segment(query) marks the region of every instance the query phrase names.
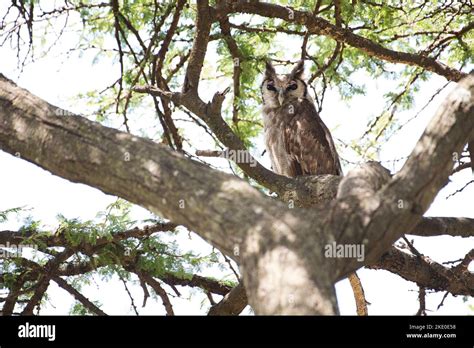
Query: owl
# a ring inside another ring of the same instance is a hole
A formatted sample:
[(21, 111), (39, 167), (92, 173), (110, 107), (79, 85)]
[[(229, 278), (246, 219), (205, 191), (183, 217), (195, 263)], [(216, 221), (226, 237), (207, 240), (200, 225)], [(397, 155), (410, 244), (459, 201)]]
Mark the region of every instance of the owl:
[(262, 112), (263, 116), (265, 145), (270, 157), (272, 168), (276, 173), (290, 177), (325, 174), (342, 175), (342, 170), (332, 137), (328, 129), (319, 116), (312, 99), (308, 93), (307, 85), (303, 79), (304, 67), (304, 62), (300, 60), (289, 74), (281, 75), (276, 74), (275, 69), (268, 60), (263, 81), (261, 85), (261, 91), (263, 102)]

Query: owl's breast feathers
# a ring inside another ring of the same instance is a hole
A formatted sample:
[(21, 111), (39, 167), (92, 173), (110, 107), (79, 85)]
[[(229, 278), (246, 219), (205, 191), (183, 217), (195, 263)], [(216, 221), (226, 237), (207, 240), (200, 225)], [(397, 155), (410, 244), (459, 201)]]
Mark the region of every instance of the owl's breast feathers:
[[(332, 137), (328, 129), (319, 116), (312, 102), (306, 99), (299, 100), (285, 104), (280, 108), (264, 111), (267, 116), (265, 122), (266, 143), (272, 162), (273, 168), (277, 173), (293, 177), (304, 175), (315, 175), (324, 174), (343, 175), (339, 159)], [(273, 140), (267, 137), (272, 136)]]

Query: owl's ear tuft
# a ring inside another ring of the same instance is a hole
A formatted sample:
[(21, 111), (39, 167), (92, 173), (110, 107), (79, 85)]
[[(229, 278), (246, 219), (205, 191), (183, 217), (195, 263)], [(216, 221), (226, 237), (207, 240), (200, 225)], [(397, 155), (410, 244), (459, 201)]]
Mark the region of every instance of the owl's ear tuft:
[(300, 60), (293, 69), (290, 74), (291, 78), (301, 78), (304, 72), (304, 60)]
[(266, 66), (265, 75), (265, 79), (273, 78), (276, 73), (276, 72), (270, 60), (266, 60)]

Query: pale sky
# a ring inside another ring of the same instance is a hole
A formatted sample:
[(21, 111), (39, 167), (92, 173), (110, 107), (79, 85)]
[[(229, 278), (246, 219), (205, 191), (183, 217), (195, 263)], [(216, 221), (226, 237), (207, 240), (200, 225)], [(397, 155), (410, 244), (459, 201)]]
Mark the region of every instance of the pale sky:
[[(73, 112), (86, 114), (91, 110), (80, 100), (76, 102), (72, 99), (80, 93), (106, 87), (118, 78), (119, 71), (117, 63), (108, 58), (103, 58), (93, 63), (97, 51), (84, 52), (80, 57), (75, 53), (68, 56), (64, 54), (77, 40), (76, 34), (67, 34), (45, 57), (27, 65), (21, 74), (17, 68), (16, 53), (8, 47), (0, 48), (0, 72), (21, 86), (49, 102)], [(30, 214), (52, 228), (57, 225), (56, 215), (60, 213), (69, 218), (93, 219), (96, 214), (116, 199), (93, 188), (64, 180), (30, 163), (0, 151), (0, 211), (19, 206), (25, 206), (31, 209)], [(367, 86), (366, 96), (358, 96), (347, 102), (342, 101), (336, 90), (328, 90), (326, 97), (322, 117), (336, 139), (349, 143), (360, 138), (366, 129), (368, 122), (384, 108), (383, 94), (393, 89), (397, 81), (371, 80), (366, 74), (359, 72), (353, 75), (354, 80), (364, 82)], [(418, 308), (418, 289), (416, 285), (386, 271), (364, 270), (359, 271), (369, 305), (369, 314), (414, 314)], [(404, 158), (410, 153), (419, 136), (450, 88), (435, 98), (431, 105), (382, 147), (379, 160), (393, 172), (401, 167), (403, 160), (393, 165), (390, 161), (397, 158)], [(466, 170), (452, 177), (452, 181), (439, 194), (425, 216), (454, 216), (474, 218), (474, 185), (447, 200), (447, 196), (472, 178), (470, 171)], [(451, 261), (463, 257), (474, 245), (474, 238), (446, 237), (414, 237), (415, 245), (419, 251), (439, 262)], [(84, 288), (84, 295), (93, 300), (100, 300), (103, 304), (102, 309), (109, 314), (133, 314), (128, 297), (120, 281), (102, 281), (96, 278), (96, 282)], [(445, 293), (436, 293), (427, 295), (427, 308), (430, 314), (473, 314), (468, 304), (474, 305), (472, 297), (467, 304), (460, 297), (448, 296), (443, 307), (435, 311)], [(70, 295), (52, 283), (48, 291), (51, 301), (42, 310), (41, 314), (67, 314), (75, 300)], [(436, 90), (445, 83), (444, 78), (434, 77), (423, 83), (412, 110), (397, 113), (397, 117), (403, 122), (411, 118), (425, 103)], [(208, 302), (203, 295), (197, 294), (193, 300), (172, 298), (176, 314), (204, 314), (202, 303), (208, 308)], [(352, 291), (348, 282), (344, 280), (336, 285), (341, 314), (355, 315), (355, 306)], [(147, 307), (141, 308), (143, 294), (139, 285), (130, 286), (141, 314), (164, 314), (160, 300), (149, 299)], [(212, 249), (195, 234), (190, 238), (184, 230), (177, 239), (184, 250), (192, 249), (205, 254)], [(230, 83), (229, 79), (204, 80), (200, 87), (202, 98), (208, 101), (216, 90), (224, 90)], [(208, 137), (196, 130), (190, 131), (188, 124), (178, 121), (178, 126), (184, 129), (198, 149), (213, 149), (213, 144)], [(153, 112), (148, 110), (148, 114), (133, 118), (131, 124), (132, 131), (140, 135), (140, 130), (155, 126), (159, 122), (153, 118)], [(298, 55), (301, 44), (297, 39), (279, 43), (289, 59)], [(255, 140), (257, 150), (252, 151), (264, 165), (270, 165), (267, 156), (259, 158), (263, 148), (262, 137)], [(210, 44), (206, 72), (211, 70), (215, 59), (215, 44)], [(0, 230), (19, 228), (22, 221), (11, 220), (0, 225)], [(134, 211), (134, 217), (138, 220), (146, 218), (149, 213), (138, 206)], [(209, 159), (211, 163), (228, 171), (228, 165), (224, 159)], [(218, 276), (221, 272), (210, 268), (203, 275)], [(355, 161), (349, 152), (342, 152), (343, 157)], [(343, 168), (346, 173), (353, 165)], [(184, 296), (190, 295), (189, 291), (183, 291)], [(116, 126), (122, 123), (119, 117)], [(0, 14), (4, 4), (0, 4)]]

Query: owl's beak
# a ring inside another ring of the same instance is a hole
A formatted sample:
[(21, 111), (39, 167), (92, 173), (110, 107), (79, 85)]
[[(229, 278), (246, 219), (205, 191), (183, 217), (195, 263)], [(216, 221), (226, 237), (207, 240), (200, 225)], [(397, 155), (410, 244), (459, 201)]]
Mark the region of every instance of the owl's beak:
[(283, 90), (279, 90), (278, 99), (280, 106), (283, 104), (284, 98), (284, 92)]

